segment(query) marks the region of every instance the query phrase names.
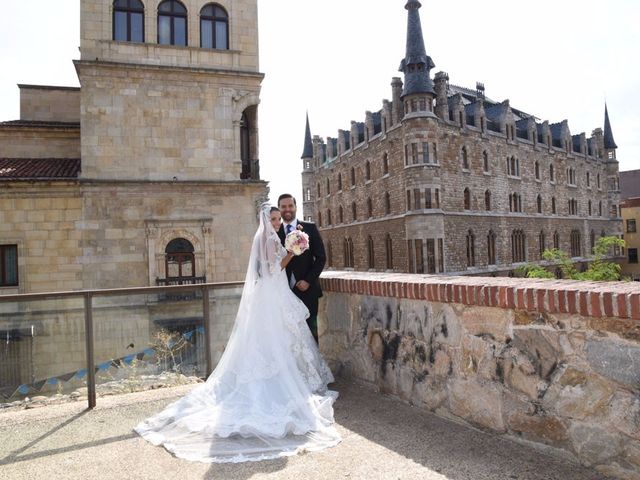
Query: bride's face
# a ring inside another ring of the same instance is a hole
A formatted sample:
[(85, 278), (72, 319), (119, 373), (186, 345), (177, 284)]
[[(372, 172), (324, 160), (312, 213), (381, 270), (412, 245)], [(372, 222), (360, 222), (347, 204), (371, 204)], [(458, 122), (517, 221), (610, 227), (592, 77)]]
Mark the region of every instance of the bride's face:
[(279, 211), (272, 211), (270, 215), (270, 222), (276, 232), (279, 230), (281, 222), (281, 215)]

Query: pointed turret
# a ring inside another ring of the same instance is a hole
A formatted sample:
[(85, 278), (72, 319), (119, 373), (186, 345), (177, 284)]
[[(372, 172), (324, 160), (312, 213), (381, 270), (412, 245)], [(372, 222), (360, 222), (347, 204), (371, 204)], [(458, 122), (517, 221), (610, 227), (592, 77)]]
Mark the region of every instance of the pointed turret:
[(617, 146), (613, 137), (612, 131), (609, 118), (608, 111), (606, 103), (605, 104), (605, 112), (604, 135), (604, 148), (608, 150), (617, 149)]
[(404, 86), (403, 97), (415, 94), (435, 94), (433, 82), (430, 77), (430, 70), (436, 66), (432, 60), (426, 53), (422, 31), (419, 10), (421, 3), (417, 0), (408, 0), (405, 6), (408, 12), (406, 54), (400, 65), (399, 70), (403, 72), (405, 77)]
[(302, 159), (308, 159), (313, 157), (313, 147), (311, 134), (310, 129), (308, 113), (307, 112), (306, 119), (306, 126), (304, 144), (303, 152), (301, 158)]

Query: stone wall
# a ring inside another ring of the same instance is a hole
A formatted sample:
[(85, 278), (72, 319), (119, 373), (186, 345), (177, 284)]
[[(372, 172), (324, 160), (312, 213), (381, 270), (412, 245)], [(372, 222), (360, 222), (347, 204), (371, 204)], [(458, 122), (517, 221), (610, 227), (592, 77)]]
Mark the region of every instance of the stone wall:
[(48, 86), (28, 85), (20, 84), (20, 119), (28, 121), (63, 122), (80, 122), (80, 89), (75, 87), (62, 87)]
[(321, 348), (338, 373), (371, 383), (384, 392), (447, 417), (461, 419), (475, 426), (523, 440), (546, 444), (572, 453), (582, 463), (594, 466), (604, 473), (624, 478), (640, 478), (640, 290), (636, 282), (597, 283), (545, 280), (532, 280), (337, 272), (324, 272), (322, 279), (325, 294), (320, 309)]
[(5, 158), (80, 158), (80, 129), (76, 127), (63, 128), (25, 127), (13, 127), (4, 125), (0, 130), (0, 157)]

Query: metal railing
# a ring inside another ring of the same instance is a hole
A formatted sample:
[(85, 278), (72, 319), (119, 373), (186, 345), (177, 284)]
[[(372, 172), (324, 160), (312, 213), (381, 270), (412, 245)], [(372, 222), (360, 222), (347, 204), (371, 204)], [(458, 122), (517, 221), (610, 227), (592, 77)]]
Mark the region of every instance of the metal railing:
[(87, 386), (88, 408), (92, 410), (96, 405), (96, 385), (95, 370), (96, 366), (94, 356), (93, 309), (92, 304), (93, 298), (124, 295), (156, 294), (169, 292), (192, 291), (199, 291), (202, 295), (203, 305), (203, 323), (205, 339), (205, 347), (206, 377), (210, 375), (213, 370), (213, 362), (211, 346), (210, 307), (209, 292), (226, 288), (235, 288), (245, 285), (241, 280), (234, 282), (225, 282), (153, 287), (136, 287), (113, 289), (71, 291), (0, 295), (0, 303), (18, 302), (59, 299), (84, 298), (84, 314), (86, 353), (87, 377)]

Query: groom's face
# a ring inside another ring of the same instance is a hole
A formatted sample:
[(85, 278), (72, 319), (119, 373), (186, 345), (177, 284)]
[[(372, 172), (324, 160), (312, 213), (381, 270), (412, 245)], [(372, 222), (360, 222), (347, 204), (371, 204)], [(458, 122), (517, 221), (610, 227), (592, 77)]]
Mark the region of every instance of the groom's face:
[(289, 222), (293, 221), (296, 217), (296, 206), (293, 198), (282, 198), (280, 202), (279, 206), (282, 218), (285, 222)]

